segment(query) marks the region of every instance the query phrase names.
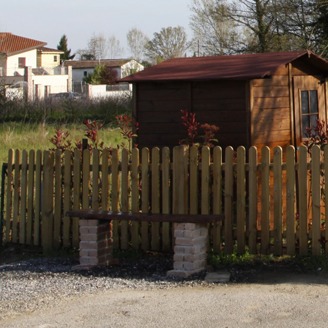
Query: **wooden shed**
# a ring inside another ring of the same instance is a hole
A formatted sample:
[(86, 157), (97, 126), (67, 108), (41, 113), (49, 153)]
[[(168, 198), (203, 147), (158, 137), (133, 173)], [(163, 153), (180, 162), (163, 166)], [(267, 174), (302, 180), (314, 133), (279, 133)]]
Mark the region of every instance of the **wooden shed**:
[(272, 147), (277, 145), (284, 146), (290, 144), (297, 145), (301, 143), (307, 127), (318, 119), (327, 121), (327, 91), (328, 61), (309, 51), (300, 51), (296, 52), (287, 52), (184, 58), (174, 58), (127, 77), (122, 80), (134, 84), (134, 116), (140, 125), (138, 143), (139, 147), (168, 146), (176, 146), (186, 135), (181, 119), (181, 110), (187, 110), (196, 113), (197, 120), (202, 123), (217, 124), (220, 129), (218, 135), (219, 143), (223, 148), (229, 145), (236, 147), (242, 145), (248, 147), (254, 145), (260, 147), (264, 145)]

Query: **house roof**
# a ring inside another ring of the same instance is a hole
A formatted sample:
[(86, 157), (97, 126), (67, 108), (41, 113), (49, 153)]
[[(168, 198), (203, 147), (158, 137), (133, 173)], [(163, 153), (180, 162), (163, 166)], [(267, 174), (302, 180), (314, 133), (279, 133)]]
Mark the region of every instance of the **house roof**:
[(98, 64), (105, 65), (111, 67), (120, 67), (127, 63), (131, 61), (131, 59), (101, 59), (99, 60), (68, 60), (64, 62), (65, 67), (66, 66), (72, 66), (73, 69), (78, 69), (95, 68)]
[(40, 41), (15, 35), (11, 33), (5, 32), (0, 32), (0, 53), (4, 53), (7, 55), (12, 55), (18, 53), (27, 51), (45, 46), (47, 43)]
[(312, 64), (328, 73), (328, 62), (322, 58), (309, 51), (298, 51), (294, 52), (287, 52), (265, 53), (251, 54), (233, 55), (183, 58), (176, 58), (168, 60), (139, 72), (121, 79), (120, 82), (127, 82), (162, 81), (185, 80), (206, 80), (229, 79), (234, 79), (245, 80), (257, 78), (263, 78), (271, 76), (279, 66), (288, 64), (302, 57), (306, 57)]
[(55, 49), (46, 47), (42, 47), (37, 50), (43, 53), (58, 53), (56, 54), (60, 53), (59, 54), (65, 53), (61, 50)]

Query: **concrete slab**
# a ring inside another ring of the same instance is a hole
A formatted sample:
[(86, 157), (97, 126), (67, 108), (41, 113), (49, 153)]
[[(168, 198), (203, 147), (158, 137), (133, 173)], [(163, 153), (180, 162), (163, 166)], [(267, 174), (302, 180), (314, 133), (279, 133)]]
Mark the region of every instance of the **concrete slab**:
[(205, 281), (211, 283), (226, 283), (230, 281), (231, 275), (229, 272), (225, 271), (222, 271), (218, 272), (210, 272), (206, 274)]

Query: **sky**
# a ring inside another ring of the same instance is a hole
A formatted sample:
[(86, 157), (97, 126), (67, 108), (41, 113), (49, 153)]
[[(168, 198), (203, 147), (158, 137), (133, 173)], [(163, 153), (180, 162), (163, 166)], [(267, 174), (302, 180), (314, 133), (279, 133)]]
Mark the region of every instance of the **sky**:
[(56, 49), (61, 37), (65, 34), (68, 40), (68, 46), (72, 54), (79, 49), (86, 49), (90, 38), (94, 35), (102, 35), (107, 38), (114, 36), (125, 50), (122, 57), (131, 55), (127, 49), (126, 36), (129, 30), (136, 28), (152, 39), (155, 32), (160, 32), (161, 28), (183, 26), (190, 40), (192, 35), (189, 25), (191, 13), (190, 8), (193, 0), (74, 0), (7, 0), (1, 5), (0, 18), (0, 32), (8, 32), (47, 43), (47, 47)]

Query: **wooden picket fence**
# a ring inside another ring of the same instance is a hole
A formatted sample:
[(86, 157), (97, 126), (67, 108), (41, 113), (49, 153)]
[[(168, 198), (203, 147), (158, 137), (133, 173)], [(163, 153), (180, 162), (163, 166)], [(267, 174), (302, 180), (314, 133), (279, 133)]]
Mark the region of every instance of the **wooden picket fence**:
[[(291, 145), (284, 151), (279, 147), (272, 149), (265, 147), (259, 152), (254, 146), (247, 151), (243, 146), (236, 149), (228, 147), (223, 151), (219, 146), (212, 149), (177, 146), (171, 151), (167, 148), (122, 150), (64, 151), (9, 151), (3, 194), (3, 241), (31, 245), (41, 245), (47, 250), (79, 246), (78, 219), (65, 217), (66, 210), (83, 208), (102, 209), (113, 211), (153, 213), (224, 214), (224, 223), (209, 225), (210, 238), (209, 248), (219, 252), (242, 254), (246, 252), (281, 255), (310, 254), (318, 255), (325, 252), (328, 233), (325, 222), (328, 212), (324, 196), (327, 192), (328, 148), (322, 150), (317, 146), (312, 147), (310, 156), (307, 147), (302, 146), (296, 151)], [(112, 224), (115, 248), (123, 249), (134, 248), (157, 251), (172, 251), (172, 226), (168, 223), (118, 222)]]

